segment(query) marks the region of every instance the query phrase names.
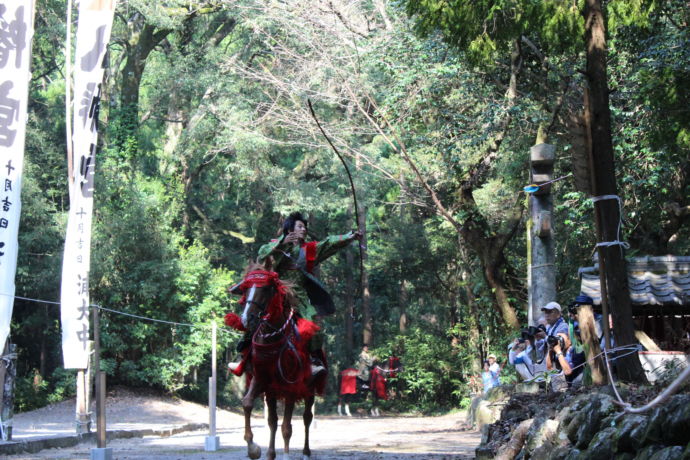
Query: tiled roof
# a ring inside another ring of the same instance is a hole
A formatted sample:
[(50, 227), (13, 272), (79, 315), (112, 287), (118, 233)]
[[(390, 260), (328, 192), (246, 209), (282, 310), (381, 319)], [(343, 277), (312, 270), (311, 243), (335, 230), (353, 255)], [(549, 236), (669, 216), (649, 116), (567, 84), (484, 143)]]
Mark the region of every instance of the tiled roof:
[[(628, 260), (628, 280), (631, 300), (633, 308), (633, 314), (658, 313), (670, 314), (685, 313), (690, 313), (690, 257), (682, 256), (664, 256), (660, 257), (644, 257), (632, 258)], [(581, 292), (593, 298), (595, 305), (601, 304), (600, 283), (597, 264), (593, 267), (581, 268), (579, 272), (581, 277)]]

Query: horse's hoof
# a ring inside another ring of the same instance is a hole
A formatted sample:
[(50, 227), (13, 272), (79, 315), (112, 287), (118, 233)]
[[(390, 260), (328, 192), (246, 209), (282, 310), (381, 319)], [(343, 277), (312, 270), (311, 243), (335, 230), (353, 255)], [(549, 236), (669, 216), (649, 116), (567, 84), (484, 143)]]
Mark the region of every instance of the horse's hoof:
[(247, 453), (249, 458), (253, 460), (257, 459), (261, 457), (261, 449), (259, 445), (255, 443), (252, 442), (252, 443), (248, 445)]

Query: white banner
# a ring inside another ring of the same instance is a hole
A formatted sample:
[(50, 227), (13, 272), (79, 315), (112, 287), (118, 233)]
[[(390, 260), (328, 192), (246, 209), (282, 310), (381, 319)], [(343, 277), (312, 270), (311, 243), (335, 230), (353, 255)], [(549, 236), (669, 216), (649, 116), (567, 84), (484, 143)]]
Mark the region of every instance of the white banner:
[(33, 26), (34, 0), (3, 0), (0, 4), (0, 354), (9, 334), (15, 291), (15, 279), (18, 249), (18, 233), (21, 205), (20, 196), (22, 181), (27, 113), (28, 88), (30, 79), (31, 44), (34, 31)]
[(82, 0), (80, 4), (76, 40), (74, 96), (73, 147), (73, 179), (70, 183), (70, 206), (63, 259), (61, 294), (61, 314), (63, 359), (65, 368), (86, 369), (89, 358), (87, 344), (89, 337), (89, 289), (90, 249), (93, 203), (95, 159), (98, 132), (97, 128), (100, 87), (103, 77), (103, 61), (110, 36), (115, 4), (115, 0)]

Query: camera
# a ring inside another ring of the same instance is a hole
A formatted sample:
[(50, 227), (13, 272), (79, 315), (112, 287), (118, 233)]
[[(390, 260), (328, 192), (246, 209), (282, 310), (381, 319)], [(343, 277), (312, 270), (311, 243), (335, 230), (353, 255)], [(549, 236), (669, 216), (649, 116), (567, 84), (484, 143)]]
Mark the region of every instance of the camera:
[(565, 342), (562, 336), (554, 336), (552, 335), (547, 337), (547, 343), (549, 347), (550, 348), (554, 348), (556, 344), (560, 344), (561, 349), (565, 349)]
[(518, 340), (519, 343), (523, 343), (527, 340), (534, 342), (535, 335), (539, 332), (540, 329), (538, 327), (530, 326), (527, 328), (522, 330), (520, 338)]

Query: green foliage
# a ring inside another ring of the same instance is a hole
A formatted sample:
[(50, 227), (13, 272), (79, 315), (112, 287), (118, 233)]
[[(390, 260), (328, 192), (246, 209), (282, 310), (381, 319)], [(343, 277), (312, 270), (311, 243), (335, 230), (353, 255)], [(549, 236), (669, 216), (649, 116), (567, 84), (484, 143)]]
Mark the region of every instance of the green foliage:
[(76, 374), (74, 371), (68, 370), (58, 367), (48, 379), (44, 379), (35, 369), (32, 374), (25, 376), (18, 376), (15, 382), (15, 409), (20, 412), (33, 410), (44, 406), (48, 404), (53, 404), (75, 396), (75, 383)]
[(426, 413), (436, 411), (440, 409), (459, 405), (462, 400), (469, 395), (469, 390), (465, 382), (463, 367), (457, 351), (452, 349), (448, 335), (432, 333), (428, 329), (416, 327), (407, 334), (393, 338), (386, 346), (373, 350), (377, 356), (400, 356), (404, 371), (400, 373), (397, 379), (390, 379), (389, 386), (398, 386), (403, 389), (400, 393), (401, 401), (398, 403), (403, 409), (421, 411)]
[(584, 29), (579, 9), (573, 3), (559, 0), (532, 1), (520, 0), (486, 0), (469, 2), (462, 0), (406, 0), (401, 3), (409, 14), (414, 17), (416, 30), (426, 35), (438, 32), (447, 42), (468, 52), (468, 56), (473, 62), (485, 65), (492, 65), (495, 59), (510, 50), (511, 43), (525, 36), (538, 41), (546, 52), (561, 52), (577, 48)]
[[(423, 0), (390, 5), (385, 16), (370, 2), (353, 4), (339, 14), (295, 8), (291, 3), (244, 0), (237, 5), (136, 0), (118, 6), (101, 113), (103, 120), (96, 169), (96, 198), (90, 287), (92, 302), (120, 312), (184, 325), (146, 321), (102, 311), (102, 366), (112, 383), (153, 387), (203, 401), (210, 367), (210, 324), (236, 308), (226, 292), (262, 244), (274, 236), (282, 215), (298, 209), (310, 214), (310, 230), (317, 238), (354, 228), (348, 179), (304, 108), (310, 97), (326, 130), (351, 166), (362, 210), (366, 207), (368, 274), (377, 355), (400, 354), (406, 371), (397, 378), (401, 398), (389, 401), (390, 408), (429, 411), (468, 405), (467, 382), (482, 355), (503, 350), (509, 337), (477, 253), (467, 250), (457, 228), (440, 216), (426, 189), (427, 185), (458, 222), (485, 222), (487, 250), (528, 182), (528, 153), (540, 126), (555, 123), (549, 141), (557, 146), (556, 178), (571, 172), (570, 151), (583, 147), (568, 119), (582, 110), (582, 1), (483, 0), (478, 2)], [(673, 205), (688, 206), (690, 53), (685, 3), (678, 0), (606, 1), (610, 49), (609, 64), (617, 175), (624, 202), (624, 238), (633, 245), (632, 254), (689, 253), (688, 221), (673, 214)], [(68, 199), (65, 162), (63, 57), (64, 3), (49, 0), (38, 7), (28, 123), (17, 293), (25, 297), (57, 300)], [(18, 408), (24, 410), (71, 395), (74, 375), (61, 367), (59, 308), (16, 300), (11, 335), (19, 347)], [(564, 305), (580, 291), (576, 268), (589, 264), (595, 237), (591, 202), (566, 179), (554, 185), (559, 301)], [(348, 356), (344, 299), (358, 289), (356, 263), (344, 252), (324, 264), (320, 275), (332, 292), (340, 310), (325, 322), (329, 360), (337, 369), (352, 364)], [(120, 106), (124, 70), (113, 66), (125, 61), (130, 31), (146, 25), (167, 35), (146, 57), (136, 105)], [(500, 274), (510, 281), (509, 302), (525, 321), (525, 237), (521, 226), (505, 246)], [(463, 184), (472, 168), (483, 160), (508, 114), (512, 120), (481, 183), (472, 190), (475, 211), (461, 205)], [(509, 56), (517, 39), (523, 44), (517, 99), (508, 103)], [(363, 332), (362, 301), (357, 297), (353, 322), (355, 349)], [(219, 355), (234, 348), (237, 334), (219, 330)], [(398, 152), (403, 143), (424, 184)], [(407, 317), (406, 331), (399, 330), (402, 313)]]

